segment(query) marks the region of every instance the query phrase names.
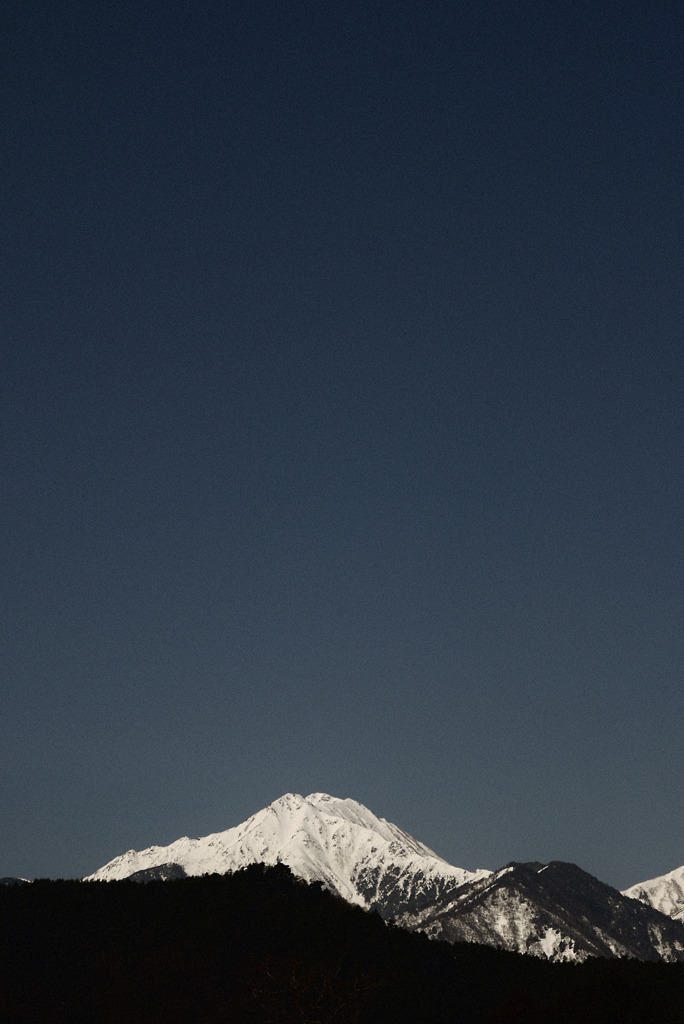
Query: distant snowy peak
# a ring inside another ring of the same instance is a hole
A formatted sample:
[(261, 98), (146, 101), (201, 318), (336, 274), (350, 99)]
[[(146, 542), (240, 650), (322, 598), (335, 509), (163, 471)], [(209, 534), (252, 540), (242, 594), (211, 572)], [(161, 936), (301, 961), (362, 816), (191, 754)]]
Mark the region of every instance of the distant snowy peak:
[(666, 874), (635, 885), (623, 891), (623, 895), (640, 901), (675, 919), (684, 921), (684, 865)]
[(473, 872), (451, 866), (422, 843), (352, 799), (341, 799), (318, 793), (304, 797), (289, 792), (236, 827), (198, 839), (183, 838), (165, 847), (154, 846), (139, 852), (130, 850), (93, 873), (87, 880), (116, 880), (130, 877), (145, 878), (160, 877), (160, 869), (177, 876), (181, 872), (187, 875), (233, 872), (253, 863), (286, 864), (297, 876), (309, 882), (317, 880), (349, 902), (373, 908), (390, 917), (408, 902), (422, 904), (441, 897), (445, 892), (489, 873), (483, 870)]

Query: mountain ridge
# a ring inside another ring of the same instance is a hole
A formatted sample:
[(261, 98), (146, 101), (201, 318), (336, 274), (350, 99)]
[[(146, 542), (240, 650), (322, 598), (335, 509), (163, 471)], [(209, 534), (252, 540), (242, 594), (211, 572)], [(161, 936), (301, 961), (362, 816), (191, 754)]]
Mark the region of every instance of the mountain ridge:
[(315, 793), (305, 797), (289, 792), (234, 828), (197, 839), (182, 838), (165, 847), (154, 846), (142, 851), (131, 850), (114, 859), (84, 879), (88, 881), (115, 880), (136, 875), (168, 865), (179, 867), (188, 875), (231, 872), (252, 863), (285, 864), (299, 877), (309, 882), (318, 881), (349, 902), (370, 909), (387, 898), (390, 890), (398, 906), (403, 900), (420, 898), (410, 880), (418, 875), (429, 894), (425, 899), (488, 873), (487, 869), (472, 871), (455, 867), (397, 826), (377, 816), (356, 801)]
[(591, 957), (626, 957), (643, 960), (684, 961), (684, 927), (652, 907), (640, 904), (571, 863), (552, 861), (545, 865), (538, 863), (513, 863), (483, 879), (463, 886), (449, 903), (430, 907), (417, 914), (407, 914), (396, 923), (410, 930), (419, 930), (434, 938), (451, 942), (472, 941), (559, 961), (581, 962)]
[(141, 882), (215, 873), (232, 873), (252, 864), (284, 864), (302, 881), (319, 883), (338, 896), (408, 930), (451, 942), (475, 942), (558, 961), (578, 961), (597, 956), (684, 961), (684, 923), (653, 905), (651, 900), (676, 907), (679, 878), (653, 879), (650, 889), (634, 887), (641, 895), (617, 891), (576, 866), (562, 862), (511, 864), (497, 871), (456, 868), (406, 832), (350, 798), (342, 799), (316, 792), (306, 797), (289, 792), (232, 829), (196, 839), (182, 838), (165, 847), (154, 846), (142, 851), (129, 850), (83, 879), (88, 882), (129, 878)]
[(665, 874), (634, 885), (623, 891), (623, 895), (640, 901), (666, 914), (676, 920), (684, 921), (684, 865)]

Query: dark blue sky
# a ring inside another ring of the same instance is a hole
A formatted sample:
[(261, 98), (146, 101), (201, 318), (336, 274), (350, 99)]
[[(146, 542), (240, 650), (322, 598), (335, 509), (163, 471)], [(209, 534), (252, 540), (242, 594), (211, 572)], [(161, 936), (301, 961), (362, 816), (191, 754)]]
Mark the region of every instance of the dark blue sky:
[(311, 0), (96, 5), (67, 0), (11, 10), (2, 31), (4, 283), (0, 294), (2, 504), (1, 874), (81, 876), (123, 851), (231, 827), (288, 790), (353, 796), (463, 867), (498, 867), (513, 859), (568, 859), (621, 888), (684, 863), (682, 436), (684, 10), (679, 2), (315, 2)]

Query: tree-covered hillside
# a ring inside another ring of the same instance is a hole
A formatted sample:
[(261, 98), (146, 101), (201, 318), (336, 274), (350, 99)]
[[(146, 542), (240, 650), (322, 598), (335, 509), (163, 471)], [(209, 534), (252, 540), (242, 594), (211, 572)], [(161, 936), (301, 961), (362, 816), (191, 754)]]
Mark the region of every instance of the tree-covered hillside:
[(287, 869), (254, 867), (236, 874), (156, 882), (83, 883), (72, 881), (38, 881), (29, 885), (0, 887), (0, 1021), (5, 1024), (279, 1024), (529, 1024), (684, 1024), (684, 965), (612, 960), (575, 965), (557, 965), (480, 946), (441, 944), (384, 924), (379, 918), (294, 879)]

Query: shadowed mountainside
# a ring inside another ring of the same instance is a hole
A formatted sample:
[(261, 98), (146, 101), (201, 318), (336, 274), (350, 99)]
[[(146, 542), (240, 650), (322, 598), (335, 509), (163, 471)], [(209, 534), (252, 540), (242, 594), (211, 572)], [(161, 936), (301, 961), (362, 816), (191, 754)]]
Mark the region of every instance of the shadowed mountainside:
[(318, 886), (295, 879), (287, 868), (254, 866), (234, 874), (167, 881), (98, 883), (46, 881), (0, 889), (0, 1019), (6, 1024), (48, 1021), (55, 1024), (232, 1024), (368, 1024), (391, 1020), (395, 1024), (502, 1024), (515, 1021), (531, 1024), (652, 1024), (656, 1021), (684, 1024), (684, 965), (596, 959), (581, 965), (555, 964), (477, 945), (444, 943), (388, 925), (376, 914), (351, 906)]

